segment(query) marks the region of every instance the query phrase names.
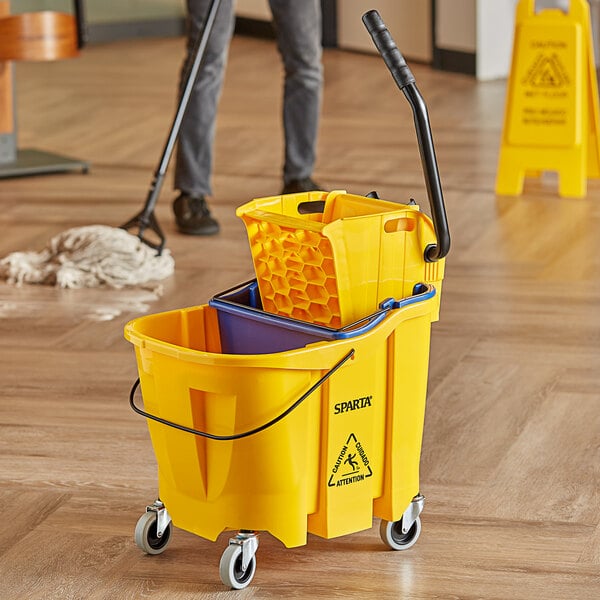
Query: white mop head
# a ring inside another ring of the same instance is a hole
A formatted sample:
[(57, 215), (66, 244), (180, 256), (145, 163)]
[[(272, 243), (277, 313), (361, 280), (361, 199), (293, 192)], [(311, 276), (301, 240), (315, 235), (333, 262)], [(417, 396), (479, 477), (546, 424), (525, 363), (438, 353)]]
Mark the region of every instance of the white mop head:
[(161, 280), (171, 275), (174, 271), (174, 261), (169, 251), (165, 249), (160, 256), (137, 237), (123, 229), (100, 225), (91, 225), (67, 230), (51, 239), (47, 246), (40, 252), (14, 252), (0, 260), (0, 278), (17, 285), (24, 283), (38, 283), (58, 286), (64, 288), (96, 287), (103, 285), (118, 289), (128, 286), (135, 286)]

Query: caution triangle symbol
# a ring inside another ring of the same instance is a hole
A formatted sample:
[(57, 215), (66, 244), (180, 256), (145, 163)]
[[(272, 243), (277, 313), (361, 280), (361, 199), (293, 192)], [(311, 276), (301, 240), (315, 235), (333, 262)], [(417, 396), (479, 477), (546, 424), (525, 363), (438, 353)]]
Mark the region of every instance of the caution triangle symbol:
[(528, 78), (528, 82), (532, 87), (555, 88), (560, 87), (568, 83), (557, 57), (553, 56), (551, 57), (540, 57), (536, 63), (532, 72)]
[(342, 447), (333, 467), (332, 467), (328, 483), (328, 487), (338, 487), (348, 485), (362, 481), (367, 478), (372, 476), (372, 472), (367, 455), (364, 449), (353, 433), (351, 433), (346, 442)]

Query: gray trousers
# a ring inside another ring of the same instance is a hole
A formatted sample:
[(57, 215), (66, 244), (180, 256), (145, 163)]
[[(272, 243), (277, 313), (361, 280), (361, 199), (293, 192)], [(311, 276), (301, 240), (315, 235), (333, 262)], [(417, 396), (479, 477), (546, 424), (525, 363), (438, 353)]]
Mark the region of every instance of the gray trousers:
[[(285, 74), (283, 108), (283, 121), (285, 136), (285, 152), (283, 170), (284, 183), (311, 176), (314, 168), (323, 76), (322, 63), (320, 0), (269, 0), (277, 37), (278, 49), (282, 58)], [(193, 196), (211, 195), (211, 174), (217, 105), (221, 92), (229, 46), (235, 23), (235, 0), (221, 0), (202, 65), (183, 120), (178, 140), (174, 187)], [(192, 59), (190, 55), (208, 9), (209, 0), (187, 0), (188, 25), (187, 55), (182, 68), (182, 81)]]

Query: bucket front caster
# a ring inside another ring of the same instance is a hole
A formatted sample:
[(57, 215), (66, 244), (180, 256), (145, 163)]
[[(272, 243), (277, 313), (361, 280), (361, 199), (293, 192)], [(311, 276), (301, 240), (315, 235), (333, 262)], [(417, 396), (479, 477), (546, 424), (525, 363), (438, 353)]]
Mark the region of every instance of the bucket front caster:
[(222, 555), (219, 569), (220, 577), (224, 585), (234, 589), (243, 589), (249, 585), (255, 575), (256, 567), (256, 559), (255, 555), (258, 548), (258, 535), (254, 532), (240, 532), (237, 536), (229, 540), (229, 544)]
[(398, 521), (388, 521), (382, 520), (380, 524), (380, 535), (383, 542), (394, 550), (406, 550), (413, 546), (416, 542), (421, 532), (421, 522), (418, 516), (407, 532), (403, 532), (402, 519)]
[(145, 512), (139, 519), (136, 525), (134, 536), (136, 545), (142, 550), (148, 554), (154, 555), (162, 553), (166, 548), (170, 542), (172, 530), (171, 519), (163, 503), (157, 500), (153, 505), (147, 507)]

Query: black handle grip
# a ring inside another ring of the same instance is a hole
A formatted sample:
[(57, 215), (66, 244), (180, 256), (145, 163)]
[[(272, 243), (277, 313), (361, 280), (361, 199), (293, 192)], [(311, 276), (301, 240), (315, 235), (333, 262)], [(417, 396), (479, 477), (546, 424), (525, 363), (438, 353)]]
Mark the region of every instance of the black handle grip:
[(393, 76), (397, 84), (401, 89), (410, 84), (415, 84), (415, 79), (382, 19), (377, 10), (371, 10), (364, 14), (362, 18), (364, 25), (371, 36), (376, 47)]
[(375, 9), (364, 14), (362, 18), (364, 24), (371, 36), (375, 45), (397, 84), (409, 102), (413, 111), (417, 136), (428, 196), (437, 240), (437, 244), (427, 246), (424, 251), (424, 257), (427, 262), (435, 262), (448, 254), (450, 247), (450, 237), (442, 191), (426, 105), (416, 86), (414, 77), (407, 65), (379, 14)]

